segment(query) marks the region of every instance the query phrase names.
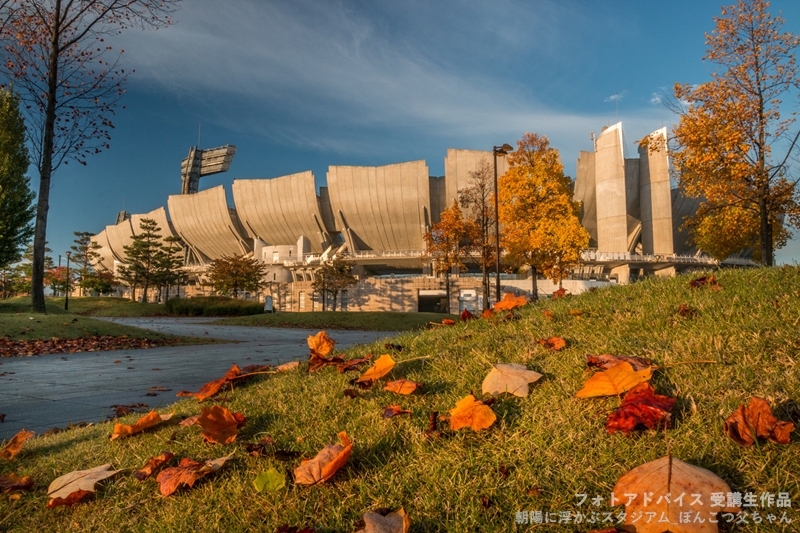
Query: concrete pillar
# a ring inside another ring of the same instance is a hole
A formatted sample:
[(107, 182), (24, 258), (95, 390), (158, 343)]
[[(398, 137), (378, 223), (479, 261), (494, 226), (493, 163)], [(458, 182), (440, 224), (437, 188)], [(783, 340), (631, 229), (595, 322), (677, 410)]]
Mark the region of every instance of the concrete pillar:
[(630, 267), (627, 265), (623, 265), (611, 269), (611, 276), (617, 275), (618, 283), (621, 284), (628, 284), (630, 280)]
[(574, 189), (574, 200), (582, 202), (581, 220), (581, 224), (586, 228), (590, 235), (590, 247), (597, 247), (597, 217), (596, 194), (595, 167), (595, 152), (589, 152), (581, 151), (577, 162), (576, 173), (576, 179)]
[[(639, 146), (641, 187), (640, 196), (640, 203), (642, 222), (642, 246), (644, 254), (665, 255), (670, 255), (674, 253), (672, 209), (671, 193), (668, 156), (666, 150), (666, 127), (650, 134), (650, 146)], [(659, 148), (660, 142), (664, 144)]]
[(603, 252), (620, 252), (624, 253), (628, 251), (628, 240), (626, 202), (626, 186), (623, 150), (624, 143), (621, 122), (605, 129), (597, 139), (595, 162), (598, 251)]

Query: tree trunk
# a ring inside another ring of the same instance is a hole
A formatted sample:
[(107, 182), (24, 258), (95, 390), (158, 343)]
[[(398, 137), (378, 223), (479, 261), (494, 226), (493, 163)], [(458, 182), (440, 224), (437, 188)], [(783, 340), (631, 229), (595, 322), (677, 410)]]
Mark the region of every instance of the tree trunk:
[(332, 312), (336, 312), (337, 303), (338, 291), (334, 291), (331, 293), (332, 299)]
[(143, 294), (142, 303), (147, 303), (148, 299), (149, 280), (146, 277), (144, 282), (143, 289)]
[(531, 266), (532, 292), (532, 301), (537, 301), (538, 299), (537, 273), (537, 269), (533, 265), (529, 265)]
[(489, 309), (489, 283), (488, 270), (484, 262), (482, 265), (482, 280), (483, 302), (483, 307), (482, 311)]
[(768, 185), (766, 184), (760, 187), (759, 196), (760, 241), (761, 261), (762, 266), (773, 266), (772, 226), (769, 219), (769, 212), (767, 204), (768, 189)]
[(445, 310), (446, 313), (450, 313), (450, 271), (448, 270), (445, 274), (446, 297)]
[(132, 301), (136, 302), (135, 294), (136, 286), (134, 283), (131, 287), (132, 295), (131, 297)]

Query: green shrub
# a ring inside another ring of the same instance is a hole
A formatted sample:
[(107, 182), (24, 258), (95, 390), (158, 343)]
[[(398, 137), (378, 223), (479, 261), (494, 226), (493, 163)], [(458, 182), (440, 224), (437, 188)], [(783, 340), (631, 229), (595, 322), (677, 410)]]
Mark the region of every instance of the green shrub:
[(212, 296), (208, 297), (176, 298), (168, 300), (165, 305), (170, 316), (240, 316), (253, 315), (263, 313), (263, 304), (253, 301), (241, 300), (220, 296)]

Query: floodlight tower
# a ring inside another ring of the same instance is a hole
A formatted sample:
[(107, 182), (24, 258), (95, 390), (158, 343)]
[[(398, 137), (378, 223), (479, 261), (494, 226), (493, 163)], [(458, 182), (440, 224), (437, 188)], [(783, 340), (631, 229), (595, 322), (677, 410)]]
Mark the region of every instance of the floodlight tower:
[(183, 160), (181, 166), (182, 188), (181, 194), (193, 194), (198, 192), (199, 181), (200, 177), (228, 171), (236, 150), (236, 146), (226, 145), (225, 146), (211, 149), (200, 149), (194, 146), (190, 149), (188, 157)]

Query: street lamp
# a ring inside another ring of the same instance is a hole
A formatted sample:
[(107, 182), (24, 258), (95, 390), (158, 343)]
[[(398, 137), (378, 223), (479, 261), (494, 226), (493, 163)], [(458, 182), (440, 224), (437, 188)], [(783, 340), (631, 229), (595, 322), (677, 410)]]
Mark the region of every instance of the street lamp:
[(508, 144), (503, 144), (501, 147), (493, 146), (494, 166), (494, 200), (495, 214), (496, 264), (496, 302), (500, 301), (501, 286), (500, 277), (500, 252), (499, 229), (499, 212), (498, 189), (497, 155), (505, 155), (513, 151), (513, 147)]
[(66, 285), (65, 288), (65, 308), (64, 306), (65, 311), (68, 311), (69, 289), (70, 271), (70, 267), (69, 267), (71, 252), (67, 251), (65, 253), (67, 261)]

